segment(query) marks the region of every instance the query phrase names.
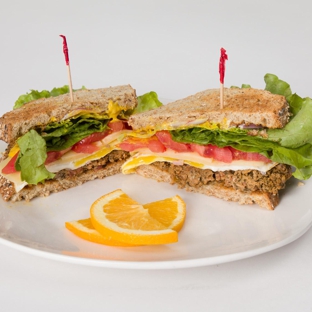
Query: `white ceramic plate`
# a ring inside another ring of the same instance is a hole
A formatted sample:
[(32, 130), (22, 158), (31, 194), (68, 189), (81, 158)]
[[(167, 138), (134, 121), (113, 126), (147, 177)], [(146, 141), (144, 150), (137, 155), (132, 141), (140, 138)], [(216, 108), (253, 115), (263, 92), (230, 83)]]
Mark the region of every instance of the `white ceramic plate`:
[[(302, 186), (294, 178), (288, 183), (287, 190), (281, 193), (281, 204), (273, 211), (268, 211), (257, 206), (241, 206), (235, 203), (226, 202), (215, 198), (183, 191), (174, 186), (154, 181), (135, 175), (124, 175), (120, 174), (103, 180), (89, 182), (81, 186), (44, 198), (37, 198), (30, 202), (9, 203), (3, 202), (0, 198), (0, 242), (16, 249), (39, 256), (66, 262), (103, 267), (131, 269), (167, 269), (193, 267), (223, 263), (258, 255), (275, 249), (285, 245), (297, 239), (309, 229), (312, 223), (312, 199), (309, 193), (312, 181), (308, 181)], [(148, 246), (125, 248), (104, 246), (86, 241), (77, 237), (65, 228), (65, 222), (89, 217), (89, 207), (98, 197), (119, 188), (142, 204), (166, 198), (178, 194), (184, 199), (187, 205), (187, 215), (185, 224), (179, 235), (179, 242), (175, 244), (156, 246)], [(4, 150), (6, 146), (0, 141), (0, 150)], [(164, 104), (170, 101), (162, 99)]]
[[(312, 199), (309, 193), (312, 181), (308, 181), (301, 187), (296, 180), (292, 179), (287, 188), (287, 192), (282, 192), (281, 204), (273, 212), (255, 206), (243, 206), (198, 194), (188, 193), (178, 189), (174, 186), (150, 180), (134, 175), (123, 176), (117, 175), (103, 180), (93, 181), (79, 187), (44, 198), (38, 198), (29, 203), (10, 203), (0, 202), (0, 242), (17, 249), (34, 255), (67, 262), (93, 266), (132, 269), (167, 269), (193, 267), (222, 263), (241, 259), (261, 254), (272, 250), (292, 242), (306, 232), (311, 225), (312, 217)], [(119, 188), (141, 203), (145, 203), (179, 194), (187, 203), (187, 216), (185, 224), (179, 235), (179, 242), (175, 244), (158, 246), (147, 246), (127, 248), (109, 247), (85, 241), (77, 237), (66, 229), (64, 225), (65, 221), (76, 220), (89, 217), (89, 208), (93, 201), (102, 195)]]

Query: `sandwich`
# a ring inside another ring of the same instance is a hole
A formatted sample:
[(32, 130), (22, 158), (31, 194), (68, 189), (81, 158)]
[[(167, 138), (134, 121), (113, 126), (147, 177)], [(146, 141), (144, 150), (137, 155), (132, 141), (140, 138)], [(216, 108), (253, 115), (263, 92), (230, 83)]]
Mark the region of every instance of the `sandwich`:
[(123, 150), (131, 153), (131, 157), (124, 162), (121, 169), (124, 174), (136, 173), (146, 177), (173, 184), (188, 191), (205, 194), (241, 204), (256, 204), (271, 211), (279, 204), (279, 191), (285, 187), (289, 179), (293, 176), (298, 179), (308, 179), (312, 173), (312, 99), (302, 98), (292, 93), (289, 84), (268, 73), (265, 77), (266, 86), (264, 90), (251, 88), (248, 84), (241, 87), (224, 88), (224, 106), (220, 110), (220, 89), (206, 90), (146, 112), (131, 116), (128, 122), (133, 130), (131, 134), (123, 139), (119, 146)]
[(16, 103), (15, 109), (4, 114), (0, 119), (0, 139), (8, 144), (0, 163), (0, 193), (5, 201), (11, 201), (30, 200), (35, 197), (47, 195), (80, 185), (90, 180), (99, 179), (119, 173), (122, 164), (129, 156), (129, 152), (114, 147), (114, 143), (119, 135), (131, 131), (127, 123), (128, 117), (138, 109), (138, 100), (135, 90), (129, 85), (119, 86), (93, 90), (83, 89), (74, 91), (74, 99), (72, 103), (68, 93), (56, 92), (35, 92), (21, 96)]

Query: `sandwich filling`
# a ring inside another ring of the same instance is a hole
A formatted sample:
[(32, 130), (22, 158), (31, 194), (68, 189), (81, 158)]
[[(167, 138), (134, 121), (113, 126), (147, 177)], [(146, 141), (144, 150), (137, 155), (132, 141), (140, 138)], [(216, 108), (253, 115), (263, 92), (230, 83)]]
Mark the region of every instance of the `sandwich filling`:
[(170, 177), (170, 183), (175, 184), (182, 188), (198, 188), (207, 185), (217, 184), (243, 192), (256, 192), (254, 191), (266, 192), (277, 195), (280, 189), (284, 189), (286, 181), (292, 176), (291, 166), (274, 162), (260, 153), (239, 151), (230, 146), (220, 147), (210, 144), (202, 145), (195, 143), (182, 143), (173, 140), (173, 135), (168, 131), (160, 131), (148, 139), (127, 138), (118, 145), (123, 149), (132, 153), (131, 157), (122, 165), (122, 172), (126, 174), (144, 171), (148, 172), (147, 166), (151, 166), (153, 172), (159, 172), (158, 176), (163, 176), (163, 174)]
[(244, 170), (249, 169), (258, 170), (264, 173), (278, 164), (258, 153), (254, 152), (248, 152), (240, 151), (228, 146), (222, 147), (212, 144), (185, 143), (174, 141), (171, 132), (167, 131), (159, 131), (154, 135), (146, 138), (130, 137), (126, 137), (118, 146), (123, 150), (132, 152), (132, 157), (123, 164), (122, 171), (124, 174), (135, 172), (136, 167), (162, 161), (171, 163), (175, 165), (182, 165), (186, 164), (201, 169), (209, 169), (215, 171), (238, 170)]

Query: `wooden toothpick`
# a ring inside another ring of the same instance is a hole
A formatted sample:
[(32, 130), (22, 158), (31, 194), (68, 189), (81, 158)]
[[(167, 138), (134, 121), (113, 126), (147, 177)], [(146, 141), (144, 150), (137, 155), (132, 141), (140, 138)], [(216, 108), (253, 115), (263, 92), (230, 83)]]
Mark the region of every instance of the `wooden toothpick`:
[(224, 99), (224, 84), (222, 83), (220, 83), (220, 109), (223, 109)]
[(64, 35), (61, 35), (59, 36), (63, 38), (63, 51), (65, 56), (65, 60), (67, 69), (68, 77), (69, 87), (71, 102), (75, 101), (74, 100), (73, 95), (72, 81), (71, 76), (70, 65), (69, 61), (68, 48), (66, 38)]

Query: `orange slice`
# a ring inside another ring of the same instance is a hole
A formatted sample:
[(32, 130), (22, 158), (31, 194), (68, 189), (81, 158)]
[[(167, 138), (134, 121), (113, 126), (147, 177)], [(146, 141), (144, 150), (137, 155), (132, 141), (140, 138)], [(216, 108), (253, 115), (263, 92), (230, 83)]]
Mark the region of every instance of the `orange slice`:
[(92, 242), (106, 245), (111, 246), (120, 246), (125, 247), (134, 246), (129, 244), (113, 240), (105, 237), (95, 230), (91, 222), (90, 218), (87, 219), (84, 219), (76, 221), (69, 222), (65, 222), (65, 227), (73, 233), (79, 237)]
[(183, 227), (186, 215), (186, 207), (185, 203), (180, 196), (176, 195), (176, 196), (169, 198), (163, 200), (157, 201), (143, 205), (144, 208), (147, 209), (151, 217), (152, 217), (160, 222), (168, 228), (172, 229), (178, 232)]
[[(141, 205), (119, 189), (101, 197), (92, 204), (90, 211), (91, 221), (95, 229), (106, 238), (130, 244), (137, 245), (167, 244), (177, 242), (178, 238), (177, 232), (170, 228), (175, 219), (179, 219), (177, 227), (182, 226), (185, 218), (185, 205), (181, 198), (175, 196), (174, 204), (167, 200), (157, 202), (145, 205)], [(161, 208), (167, 201), (171, 203), (168, 210), (164, 209), (162, 213), (156, 213), (157, 207)], [(179, 217), (170, 211), (172, 210), (179, 210), (175, 206), (179, 206), (180, 210)], [(157, 216), (161, 216), (163, 223), (151, 215)], [(184, 211), (184, 216), (180, 218), (181, 210)], [(169, 221), (165, 217), (167, 214)], [(149, 214), (149, 207), (151, 211)]]

